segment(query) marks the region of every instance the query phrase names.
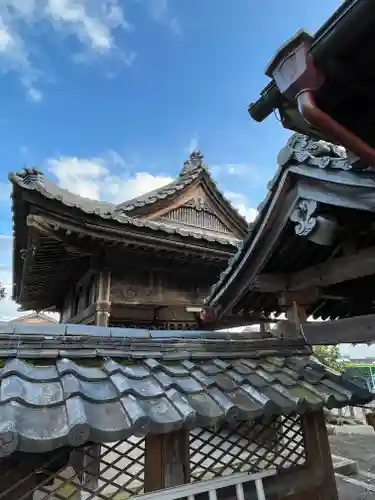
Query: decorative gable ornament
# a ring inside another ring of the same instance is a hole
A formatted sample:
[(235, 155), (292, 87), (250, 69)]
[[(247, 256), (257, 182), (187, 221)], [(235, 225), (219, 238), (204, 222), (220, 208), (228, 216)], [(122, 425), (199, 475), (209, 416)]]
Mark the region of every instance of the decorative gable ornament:
[(280, 167), (284, 167), (291, 163), (304, 164), (323, 169), (328, 168), (333, 169), (352, 170), (352, 163), (346, 152), (345, 148), (330, 143), (322, 140), (314, 140), (300, 133), (295, 133), (288, 141), (286, 146), (282, 149), (278, 155), (277, 162)]
[(191, 153), (188, 160), (185, 161), (184, 164), (183, 168), (179, 176), (183, 176), (193, 171), (200, 168), (204, 168), (203, 162), (204, 156), (199, 150), (196, 150)]

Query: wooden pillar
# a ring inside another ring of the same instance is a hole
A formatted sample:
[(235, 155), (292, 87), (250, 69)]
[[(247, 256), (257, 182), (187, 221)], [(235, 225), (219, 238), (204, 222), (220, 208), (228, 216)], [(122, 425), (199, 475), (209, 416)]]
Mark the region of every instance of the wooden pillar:
[(307, 307), (316, 301), (319, 295), (319, 290), (315, 288), (297, 292), (286, 292), (280, 295), (278, 299), (279, 300), (279, 304), (284, 310), (288, 321), (283, 324), (282, 332), (285, 338), (295, 338), (300, 336), (300, 326), (307, 321), (307, 316), (306, 311)]
[(313, 472), (317, 472), (321, 478), (321, 483), (315, 493), (314, 500), (338, 500), (338, 496), (328, 436), (325, 418), (323, 410), (315, 412), (307, 413), (302, 416), (301, 420), (304, 437), (305, 448), (307, 464), (308, 468)]
[(189, 452), (189, 436), (187, 430), (183, 429), (178, 431), (167, 434), (149, 435), (146, 437), (145, 458), (145, 469), (144, 473), (145, 481), (145, 493), (188, 483), (190, 481)]
[(96, 313), (96, 326), (107, 326), (109, 321), (110, 309), (111, 304), (110, 301), (111, 275), (110, 270), (106, 269), (99, 273), (98, 280), (98, 289)]

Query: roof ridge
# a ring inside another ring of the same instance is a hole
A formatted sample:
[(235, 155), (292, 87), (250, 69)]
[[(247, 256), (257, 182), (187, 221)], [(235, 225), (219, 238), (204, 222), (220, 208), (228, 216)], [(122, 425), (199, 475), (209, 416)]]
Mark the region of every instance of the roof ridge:
[(87, 214), (97, 215), (103, 219), (111, 219), (125, 225), (129, 225), (139, 227), (144, 227), (153, 230), (157, 230), (172, 234), (194, 238), (237, 247), (239, 240), (230, 236), (225, 234), (215, 235), (207, 234), (178, 227), (171, 226), (163, 222), (147, 220), (142, 219), (128, 215), (124, 211), (116, 210), (116, 205), (107, 202), (89, 199), (74, 194), (67, 190), (61, 188), (56, 184), (44, 178), (43, 182), (37, 181), (29, 182), (25, 182), (23, 175), (15, 173), (8, 175), (11, 182), (25, 189), (37, 192), (49, 199), (55, 200), (68, 207), (75, 208), (80, 210)]
[(203, 171), (201, 167), (197, 167), (197, 168), (178, 177), (169, 183), (153, 190), (115, 205), (115, 210), (118, 211), (130, 212), (137, 208), (152, 204), (159, 200), (167, 198), (174, 195), (193, 182), (197, 179)]
[(153, 190), (120, 203), (116, 205), (116, 210), (120, 210), (128, 212), (154, 203), (159, 200), (167, 198), (174, 195), (197, 179), (205, 172), (208, 172), (208, 166), (203, 163), (203, 154), (199, 151), (194, 151), (190, 153), (188, 160), (184, 162), (183, 167), (178, 176), (174, 180), (167, 184)]

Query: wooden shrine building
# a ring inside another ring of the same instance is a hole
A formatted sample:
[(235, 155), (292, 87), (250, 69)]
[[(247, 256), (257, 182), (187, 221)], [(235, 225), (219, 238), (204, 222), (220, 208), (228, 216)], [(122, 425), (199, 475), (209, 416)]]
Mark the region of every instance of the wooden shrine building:
[(247, 231), (248, 225), (218, 189), (203, 161), (202, 155), (197, 152), (191, 154), (177, 178), (168, 185), (117, 205), (83, 198), (60, 188), (36, 169), (29, 169), (9, 176), (13, 186), (14, 247), (14, 281), (13, 298), (25, 309), (60, 311), (63, 322), (134, 327), (151, 326), (156, 329), (196, 329), (199, 325), (199, 312), (211, 284), (216, 280)]
[[(364, 289), (357, 276), (345, 274), (345, 279), (355, 279), (356, 294), (327, 282), (315, 284), (309, 273), (307, 292), (301, 273), (306, 265), (315, 265), (371, 248), (371, 211), (353, 207), (353, 191), (366, 205), (369, 177), (350, 171), (348, 160), (329, 145), (311, 143), (297, 136), (279, 159), (280, 169), (257, 219), (250, 229), (215, 186), (199, 153), (192, 154), (178, 178), (166, 187), (117, 206), (81, 198), (62, 190), (35, 169), (12, 175), (13, 190), (14, 240), (14, 298), (26, 309), (61, 311), (61, 324), (0, 323), (0, 500), (124, 500), (138, 495), (140, 500), (219, 499), (338, 500), (322, 409), (366, 404), (373, 397), (367, 390), (346, 377), (326, 369), (314, 357), (299, 328), (300, 316), (287, 339), (270, 335), (266, 338), (204, 330), (254, 322), (298, 303), (307, 313), (344, 316), (365, 310), (365, 302), (357, 297)], [(323, 197), (318, 187), (329, 179), (347, 206), (338, 205)], [(203, 300), (211, 284), (219, 279), (202, 313)], [(289, 293), (289, 280), (293, 272), (293, 292), (301, 292), (302, 301)], [(352, 245), (354, 231), (360, 235), (354, 251)], [(352, 233), (341, 229), (350, 220)], [(348, 298), (340, 307), (337, 295)], [(314, 196), (305, 194), (312, 183)], [(355, 272), (348, 264), (344, 272)]]
[[(374, 182), (375, 170), (371, 167), (355, 167), (343, 148), (335, 146), (322, 140), (316, 141), (297, 133), (292, 136), (278, 157), (278, 171), (270, 183), (267, 197), (259, 207), (258, 215), (242, 245), (212, 290), (206, 301), (207, 309), (203, 314), (207, 321), (218, 321), (222, 316), (261, 315), (267, 319), (272, 313), (277, 316), (284, 312), (298, 326), (302, 326), (309, 342), (316, 344), (369, 342), (374, 339), (375, 292), (371, 286), (375, 273), (375, 195)], [(333, 321), (324, 323), (306, 324), (306, 318), (310, 317)], [(313, 330), (318, 337), (312, 335)]]
[[(281, 320), (268, 334), (268, 338), (283, 338), (285, 342), (302, 339), (309, 345), (370, 342), (375, 341), (375, 293), (372, 286), (375, 275), (375, 169), (364, 165), (359, 166), (355, 158), (349, 157), (344, 149), (322, 140), (315, 140), (297, 133), (290, 138), (285, 148), (279, 153), (277, 174), (269, 184), (269, 191), (247, 236), (207, 298), (202, 318), (213, 327), (222, 317), (263, 316), (265, 325), (285, 312), (286, 320)], [(332, 481), (328, 488), (323, 481), (311, 498), (337, 499), (336, 487)], [(327, 441), (324, 418), (317, 412), (312, 418), (320, 432), (316, 439), (323, 443)], [(323, 457), (313, 456), (313, 467), (325, 469)], [(309, 318), (326, 320), (322, 322), (310, 322)], [(331, 460), (328, 446), (325, 460)]]

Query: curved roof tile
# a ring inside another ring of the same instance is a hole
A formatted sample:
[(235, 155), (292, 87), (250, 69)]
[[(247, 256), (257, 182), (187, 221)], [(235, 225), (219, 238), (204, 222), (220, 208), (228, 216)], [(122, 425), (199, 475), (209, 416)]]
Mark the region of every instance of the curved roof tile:
[[(6, 335), (5, 324), (1, 325), (1, 342), (9, 345), (8, 349), (2, 349), (3, 367), (0, 371), (0, 458), (17, 451), (45, 452), (64, 446), (78, 446), (87, 442), (102, 443), (122, 440), (132, 435), (142, 436), (148, 433), (167, 433), (182, 427), (211, 426), (223, 420), (252, 420), (257, 417), (315, 410), (325, 406), (330, 408), (366, 403), (372, 399), (372, 394), (344, 377), (325, 368), (309, 355), (309, 350), (301, 341), (288, 343), (275, 338), (268, 343), (274, 348), (258, 350), (266, 341), (257, 341), (220, 334), (179, 333), (180, 338), (166, 337), (157, 339), (134, 333), (134, 337), (129, 337), (129, 329), (123, 329), (123, 337), (111, 336), (109, 327), (106, 336), (90, 335), (90, 327), (86, 327), (86, 334), (76, 336), (79, 330), (70, 325), (70, 336), (51, 331), (51, 335), (46, 335), (46, 327), (40, 329), (34, 324), (34, 334), (16, 333), (14, 324)], [(117, 341), (117, 351), (112, 358), (101, 356), (94, 348), (92, 358), (99, 356), (97, 366), (84, 366), (85, 362), (57, 356), (50, 360), (49, 366), (37, 366), (39, 360), (45, 358), (52, 337), (58, 342), (82, 349), (82, 339), (90, 340), (91, 347)], [(32, 364), (13, 357), (12, 340), (29, 345), (34, 336), (39, 346)], [(175, 358), (152, 357), (155, 349), (165, 353), (176, 354)]]
[(192, 237), (199, 240), (209, 241), (237, 247), (239, 240), (230, 234), (215, 235), (199, 229), (192, 228), (190, 229), (172, 226), (166, 223), (146, 220), (126, 215), (124, 210), (113, 204), (106, 202), (89, 199), (74, 194), (65, 189), (61, 188), (47, 178), (39, 179), (29, 182), (25, 181), (24, 176), (16, 173), (9, 174), (10, 181), (24, 189), (35, 191), (47, 198), (56, 200), (69, 207), (78, 209), (88, 214), (96, 215), (104, 219), (111, 219), (122, 224), (130, 225), (181, 236), (186, 237)]

